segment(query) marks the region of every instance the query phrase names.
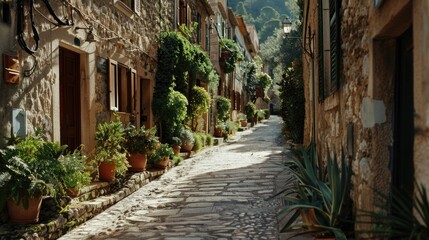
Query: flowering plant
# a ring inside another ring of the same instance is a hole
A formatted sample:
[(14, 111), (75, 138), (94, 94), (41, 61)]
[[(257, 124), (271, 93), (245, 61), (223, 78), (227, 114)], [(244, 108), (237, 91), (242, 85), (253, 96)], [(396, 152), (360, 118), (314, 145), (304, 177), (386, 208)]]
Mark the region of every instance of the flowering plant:
[(130, 124), (125, 130), (125, 139), (124, 146), (127, 151), (131, 154), (149, 154), (153, 152), (156, 148), (159, 143), (158, 137), (155, 136), (156, 132), (156, 128), (147, 129), (143, 126), (138, 128)]
[(158, 162), (162, 160), (167, 157), (171, 157), (170, 158), (174, 155), (173, 149), (168, 145), (170, 144), (159, 144), (155, 152), (151, 157), (151, 158), (154, 162)]

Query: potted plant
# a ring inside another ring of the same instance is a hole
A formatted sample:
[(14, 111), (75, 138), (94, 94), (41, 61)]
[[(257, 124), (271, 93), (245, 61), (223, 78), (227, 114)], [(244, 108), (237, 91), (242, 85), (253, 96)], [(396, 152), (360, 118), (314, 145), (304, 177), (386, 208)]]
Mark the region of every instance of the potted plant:
[(111, 182), (114, 179), (116, 174), (124, 174), (127, 170), (129, 165), (127, 159), (126, 154), (126, 150), (122, 147), (125, 139), (124, 136), (124, 131), (121, 123), (118, 116), (115, 114), (115, 121), (101, 123), (97, 126), (97, 130), (95, 136), (96, 141), (96, 145), (93, 160), (98, 166), (99, 174), (99, 180)]
[(182, 144), (182, 150), (186, 151), (187, 152), (191, 152), (194, 144), (194, 139), (192, 131), (188, 130), (189, 129), (182, 128), (179, 133), (179, 136), (181, 140)]
[(215, 127), (214, 134), (215, 137), (219, 138), (223, 137), (223, 133), (225, 132), (225, 124), (222, 122), (218, 122)]
[(241, 127), (247, 127), (247, 123), (248, 125), (246, 114), (240, 112), (239, 114), (238, 112), (237, 119), (240, 123)]
[(127, 150), (128, 154), (127, 158), (130, 165), (129, 170), (135, 172), (140, 172), (146, 170), (147, 159), (147, 155), (153, 152), (158, 141), (157, 137), (155, 136), (156, 132), (156, 128), (147, 129), (143, 126), (137, 129), (134, 125), (129, 125), (125, 130), (125, 135), (124, 148)]
[(57, 143), (48, 143), (42, 139), (40, 135), (30, 136), (23, 140), (18, 139), (4, 150), (0, 150), (0, 207), (7, 203), (10, 222), (21, 224), (34, 223), (38, 222), (40, 209), (43, 196), (54, 196), (57, 191), (59, 197), (61, 193), (62, 187), (60, 180), (62, 167), (57, 160), (58, 156), (64, 150), (66, 146), (62, 146)]
[(62, 177), (62, 181), (64, 185), (65, 191), (68, 195), (73, 198), (79, 196), (80, 189), (84, 186), (90, 184), (91, 180), (90, 172), (88, 170), (87, 159), (84, 154), (82, 149), (77, 149), (73, 152), (65, 155), (60, 156), (59, 160), (63, 166), (65, 170), (64, 174)]
[(222, 38), (220, 42), (221, 46), (221, 50), (220, 63), (225, 73), (229, 73), (233, 72), (235, 68), (235, 64), (242, 60), (244, 58), (238, 46), (233, 40), (225, 38)]
[(178, 155), (180, 151), (182, 143), (181, 139), (178, 137), (172, 137), (171, 141), (171, 145), (173, 149), (174, 155)]
[(1, 209), (7, 202), (7, 208), (10, 222), (18, 224), (38, 223), (41, 204), (43, 195), (53, 194), (53, 190), (52, 187), (39, 178), (36, 173), (32, 170), (28, 164), (17, 156), (10, 157), (1, 150), (0, 155), (0, 205)]
[(155, 167), (165, 169), (168, 165), (172, 156), (174, 155), (173, 150), (168, 144), (161, 144), (160, 143), (159, 148), (157, 148), (154, 154), (153, 162)]
[(245, 107), (245, 113), (247, 117), (247, 120), (253, 124), (254, 124), (254, 116), (256, 111), (256, 107), (252, 102), (248, 102)]

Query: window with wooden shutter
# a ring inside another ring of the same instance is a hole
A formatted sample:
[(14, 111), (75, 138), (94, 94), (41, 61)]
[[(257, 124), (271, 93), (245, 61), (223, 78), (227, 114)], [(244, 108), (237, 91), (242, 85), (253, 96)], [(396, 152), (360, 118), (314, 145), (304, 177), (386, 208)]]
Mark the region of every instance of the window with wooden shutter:
[(109, 75), (108, 80), (109, 78), (109, 85), (108, 83), (109, 89), (109, 95), (108, 100), (109, 98), (109, 110), (114, 111), (118, 111), (118, 104), (117, 100), (118, 98), (117, 94), (118, 94), (117, 88), (118, 76), (118, 65), (116, 61), (109, 59)]
[(137, 77), (136, 70), (129, 68), (113, 60), (109, 59), (109, 110), (127, 113), (134, 113), (136, 105), (135, 101), (136, 96), (135, 92), (136, 80)]
[(337, 90), (339, 86), (340, 56), (340, 17), (339, 13), (340, 9), (340, 0), (319, 0), (318, 3), (318, 69), (319, 91), (319, 100), (323, 100)]
[(141, 4), (140, 0), (134, 0), (133, 3), (134, 7), (133, 9), (136, 14), (136, 15), (140, 16), (141, 12)]
[(330, 26), (330, 46), (331, 52), (330, 56), (331, 74), (331, 82), (329, 91), (332, 93), (336, 91), (339, 87), (340, 50), (340, 23), (339, 18), (340, 4), (339, 0), (330, 0), (329, 6)]
[(118, 9), (127, 16), (129, 17), (133, 16), (133, 14), (140, 16), (141, 12), (141, 4), (140, 0), (113, 0), (115, 7)]

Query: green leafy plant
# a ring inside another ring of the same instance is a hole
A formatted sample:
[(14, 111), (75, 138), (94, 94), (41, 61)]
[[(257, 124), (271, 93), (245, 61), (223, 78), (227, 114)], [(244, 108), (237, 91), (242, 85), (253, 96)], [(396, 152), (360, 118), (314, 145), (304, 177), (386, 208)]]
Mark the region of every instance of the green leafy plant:
[(192, 131), (185, 128), (182, 128), (179, 132), (179, 138), (181, 139), (182, 145), (182, 146), (187, 145), (193, 145), (195, 140), (194, 139)]
[(256, 112), (256, 107), (252, 102), (248, 102), (245, 107), (245, 111), (247, 118), (248, 121), (252, 121)]
[(206, 140), (207, 136), (205, 133), (195, 132), (193, 135), (195, 140), (193, 149), (194, 151), (198, 151), (204, 148), (206, 144)]
[(376, 210), (372, 212), (364, 211), (359, 211), (358, 216), (365, 217), (371, 217), (371, 221), (359, 223), (369, 225), (372, 229), (362, 232), (372, 234), (374, 238), (411, 239), (428, 239), (429, 235), (429, 199), (424, 185), (415, 183), (416, 190), (414, 196), (407, 191), (392, 187), (390, 195), (386, 195), (376, 191), (377, 201)]
[(259, 110), (261, 109), (257, 110), (254, 117), (258, 119), (258, 121), (260, 121), (264, 119), (265, 119), (265, 111), (263, 110)]
[[(351, 171), (351, 162), (346, 160), (345, 154), (341, 154), (341, 164), (338, 163), (336, 155), (332, 158), (328, 153), (326, 160), (326, 171), (322, 166), (322, 160), (318, 160), (314, 153), (314, 145), (310, 145), (309, 148), (301, 150), (302, 157), (295, 158), (287, 163), (287, 167), (294, 177), (291, 181), (294, 190), (291, 191), (285, 196), (286, 206), (283, 210), (284, 213), (292, 213), (292, 216), (286, 224), (283, 230), (288, 230), (300, 228), (304, 230), (294, 236), (300, 235), (311, 232), (314, 233), (322, 233), (329, 232), (335, 235), (335, 239), (347, 239), (343, 229), (350, 220), (351, 201), (350, 196), (352, 169)], [(308, 213), (312, 214), (310, 222), (296, 223), (297, 217), (303, 213)]]
[(59, 160), (63, 166), (65, 170), (64, 174), (62, 177), (62, 181), (66, 189), (79, 189), (86, 185), (88, 185), (91, 181), (90, 172), (88, 171), (89, 167), (87, 163), (87, 158), (83, 153), (82, 149), (78, 149), (73, 152), (63, 155), (59, 157)]
[(237, 131), (239, 126), (238, 125), (238, 124), (233, 121), (228, 120), (227, 122), (226, 120), (226, 125), (225, 123), (226, 128), (225, 130), (230, 134), (235, 134)]
[(6, 199), (11, 198), (15, 200), (18, 204), (22, 202), (24, 207), (28, 207), (28, 197), (38, 195), (45, 195), (47, 194), (56, 198), (64, 195), (64, 191), (62, 179), (65, 170), (58, 159), (63, 153), (67, 147), (56, 142), (45, 141), (42, 135), (38, 134), (34, 136), (27, 136), (24, 140), (18, 139), (5, 149), (0, 151), (0, 192), (2, 193), (0, 199), (0, 206)]
[(172, 137), (171, 141), (171, 145), (174, 146), (181, 146), (182, 144), (182, 142), (180, 138), (178, 137)]
[(229, 115), (231, 108), (231, 101), (228, 99), (222, 96), (217, 96), (216, 100), (217, 114), (217, 118), (219, 122), (223, 122), (229, 119)]
[(129, 165), (126, 156), (126, 150), (122, 147), (125, 140), (124, 134), (124, 130), (122, 124), (117, 114), (114, 121), (109, 122), (101, 123), (97, 126), (97, 130), (95, 136), (96, 142), (95, 153), (94, 151), (93, 161), (98, 164), (102, 162), (109, 163), (115, 163), (116, 167), (116, 173), (121, 175), (125, 173), (128, 169)]
[(210, 100), (211, 102), (210, 96), (207, 91), (203, 88), (202, 87), (194, 86), (190, 94), (188, 112), (188, 116), (191, 120), (191, 129), (196, 132), (198, 125), (198, 119), (202, 114), (207, 112), (210, 106)]
[(220, 61), (225, 73), (229, 73), (233, 72), (235, 68), (235, 64), (242, 60), (244, 58), (238, 46), (233, 40), (225, 38), (222, 38), (220, 42), (221, 46), (221, 49), (222, 53)]
[(17, 156), (12, 156), (8, 151), (10, 150), (0, 150), (0, 208), (3, 208), (6, 202), (9, 198), (14, 199), (17, 204), (22, 204), (24, 208), (28, 208), (28, 198), (39, 195), (51, 195), (52, 197), (54, 191), (51, 185), (46, 184), (29, 165), (28, 163)]
[[(173, 136), (182, 128), (183, 122), (186, 118), (188, 101), (185, 96), (181, 93), (177, 91), (170, 89), (170, 91), (164, 98), (160, 100), (163, 103), (156, 106), (160, 108), (157, 111), (157, 117), (159, 122), (162, 141), (166, 142), (170, 141)], [(158, 97), (155, 99), (162, 98), (163, 97)]]
[(164, 143), (165, 144), (159, 144), (155, 151), (155, 152), (151, 157), (151, 158), (154, 162), (158, 162), (162, 160), (167, 157), (170, 158), (172, 158), (174, 155), (173, 150), (168, 144)]
[(240, 112), (240, 113), (237, 114), (237, 120), (240, 121), (247, 120), (247, 118), (246, 114)]
[(281, 115), (284, 121), (284, 125), (287, 130), (288, 137), (292, 139), (294, 143), (302, 143), (304, 134), (305, 106), (304, 83), (302, 79), (302, 64), (301, 60), (297, 60), (295, 64), (293, 64), (294, 67), (287, 68), (282, 80), (278, 85), (280, 86), (281, 111)]
[(133, 154), (147, 154), (154, 151), (159, 141), (157, 137), (155, 136), (156, 132), (156, 128), (147, 129), (143, 126), (138, 128), (133, 125), (129, 125), (125, 130), (124, 135), (125, 139), (124, 140), (124, 146), (128, 153)]

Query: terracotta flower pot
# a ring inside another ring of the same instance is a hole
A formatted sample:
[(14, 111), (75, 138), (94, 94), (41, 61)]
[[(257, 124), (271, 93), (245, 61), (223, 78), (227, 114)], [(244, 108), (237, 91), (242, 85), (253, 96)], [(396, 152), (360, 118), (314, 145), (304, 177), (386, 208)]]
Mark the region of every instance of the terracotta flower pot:
[(16, 200), (10, 199), (7, 200), (7, 207), (9, 215), (9, 219), (11, 223), (18, 224), (22, 224), (37, 223), (39, 220), (39, 216), (41, 205), (42, 200), (42, 195), (38, 196), (28, 197), (28, 207), (29, 208), (25, 209), (22, 202), (20, 202), (18, 206), (15, 201)]
[(104, 181), (110, 182), (110, 181), (114, 180), (115, 176), (115, 172), (116, 164), (114, 163), (109, 163), (101, 162), (99, 166), (99, 180)]
[(144, 154), (130, 154), (132, 155), (128, 156), (128, 161), (131, 167), (129, 167), (129, 170), (133, 172), (141, 172), (145, 170), (146, 169), (147, 161), (147, 156)]
[(220, 128), (216, 127), (215, 129), (214, 136), (217, 137), (222, 137), (223, 134), (222, 129), (223, 128)]
[(181, 150), (183, 150), (185, 152), (191, 152), (193, 148), (193, 144), (184, 144), (183, 146), (182, 144)]
[(74, 188), (66, 188), (65, 191), (69, 197), (74, 198), (78, 197), (80, 193), (80, 189)]
[(165, 169), (168, 165), (170, 161), (170, 158), (169, 157), (165, 157), (164, 159), (158, 162), (154, 162), (154, 166), (158, 168)]
[(174, 155), (178, 155), (180, 153), (181, 147), (182, 146), (176, 146), (176, 145), (172, 147), (173, 149)]
[(241, 127), (247, 127), (248, 123), (247, 120), (241, 120)]

